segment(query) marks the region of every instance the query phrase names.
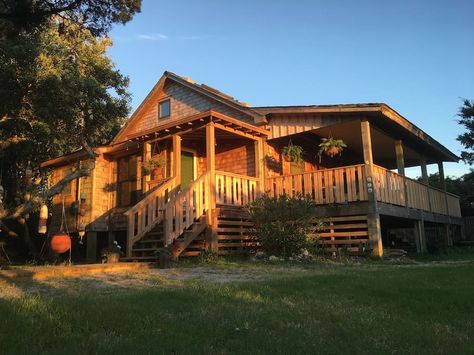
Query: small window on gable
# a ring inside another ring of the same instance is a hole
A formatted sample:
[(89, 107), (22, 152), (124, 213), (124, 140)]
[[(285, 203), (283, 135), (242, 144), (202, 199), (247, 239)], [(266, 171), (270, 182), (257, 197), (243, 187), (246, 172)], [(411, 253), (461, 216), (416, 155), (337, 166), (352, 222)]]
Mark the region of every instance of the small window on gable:
[(163, 119), (169, 117), (170, 115), (170, 109), (171, 109), (170, 105), (170, 101), (168, 98), (167, 100), (161, 101), (159, 104), (158, 110), (159, 112), (159, 119)]

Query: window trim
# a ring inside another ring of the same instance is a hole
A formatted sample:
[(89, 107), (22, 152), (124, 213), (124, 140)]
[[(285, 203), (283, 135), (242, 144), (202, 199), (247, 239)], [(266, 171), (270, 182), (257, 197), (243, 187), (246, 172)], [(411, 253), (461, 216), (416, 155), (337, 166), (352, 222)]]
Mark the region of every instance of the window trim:
[[(158, 119), (160, 120), (169, 118), (171, 115), (171, 101), (169, 97), (163, 99), (158, 102)], [(161, 108), (162, 104), (166, 102), (167, 100), (169, 103), (169, 110), (168, 115), (164, 116), (161, 115)]]

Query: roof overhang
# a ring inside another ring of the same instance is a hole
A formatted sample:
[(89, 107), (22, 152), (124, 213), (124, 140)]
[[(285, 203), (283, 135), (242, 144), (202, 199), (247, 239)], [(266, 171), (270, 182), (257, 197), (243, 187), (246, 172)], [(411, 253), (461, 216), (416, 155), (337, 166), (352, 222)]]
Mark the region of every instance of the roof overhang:
[(135, 146), (137, 142), (162, 140), (177, 134), (182, 135), (193, 131), (199, 129), (212, 122), (216, 128), (224, 130), (246, 138), (253, 139), (263, 138), (268, 136), (269, 132), (264, 129), (244, 122), (215, 111), (211, 110), (186, 117), (182, 119), (170, 122), (153, 129), (143, 131), (138, 134), (127, 136), (125, 141), (102, 148), (104, 154), (112, 154), (125, 149)]
[(426, 151), (435, 151), (443, 161), (457, 162), (460, 158), (425, 132), (409, 121), (385, 103), (370, 103), (368, 104), (327, 105), (309, 106), (303, 106), (259, 107), (253, 109), (267, 116), (271, 120), (272, 115), (315, 114), (320, 114), (324, 116), (332, 116), (336, 115), (345, 116), (357, 116), (369, 119), (371, 123), (390, 134), (396, 133), (400, 138), (408, 141), (414, 144), (422, 142), (422, 149)]

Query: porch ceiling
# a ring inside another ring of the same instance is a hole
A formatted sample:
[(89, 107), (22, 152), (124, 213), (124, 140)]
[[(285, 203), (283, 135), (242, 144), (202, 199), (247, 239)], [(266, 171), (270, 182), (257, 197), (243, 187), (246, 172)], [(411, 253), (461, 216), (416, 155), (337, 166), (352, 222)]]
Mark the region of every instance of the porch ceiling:
[[(331, 136), (338, 139), (342, 139), (348, 145), (348, 149), (356, 159), (353, 163), (363, 163), (363, 151), (361, 129), (359, 120), (356, 120), (320, 128), (294, 135), (293, 143), (298, 144), (298, 138), (299, 136), (307, 142), (314, 141), (314, 147), (317, 148), (321, 138)], [(371, 130), (373, 153), (374, 163), (389, 169), (394, 169), (398, 166), (396, 162), (395, 143), (396, 139), (387, 134), (380, 128), (371, 125)], [(432, 151), (424, 150), (422, 146), (415, 147), (411, 141), (404, 141), (404, 158), (406, 167), (420, 166), (420, 155), (425, 154), (428, 164), (435, 163), (441, 158)], [(282, 137), (277, 140), (288, 140), (289, 137)]]

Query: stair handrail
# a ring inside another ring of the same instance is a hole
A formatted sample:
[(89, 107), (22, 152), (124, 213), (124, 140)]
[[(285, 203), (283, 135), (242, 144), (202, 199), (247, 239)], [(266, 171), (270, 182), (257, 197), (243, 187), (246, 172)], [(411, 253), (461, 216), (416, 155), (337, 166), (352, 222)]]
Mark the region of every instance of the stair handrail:
[(203, 216), (209, 208), (209, 194), (211, 189), (209, 185), (210, 179), (210, 173), (206, 172), (177, 194), (166, 204), (163, 218), (164, 224), (164, 245), (169, 246), (176, 239), (183, 234), (185, 230), (192, 226), (192, 224)]
[(131, 255), (132, 245), (142, 238), (152, 229), (163, 220), (164, 210), (166, 205), (174, 196), (176, 186), (174, 177), (172, 177), (157, 188), (149, 192), (150, 193), (123, 214), (127, 217), (127, 255)]

